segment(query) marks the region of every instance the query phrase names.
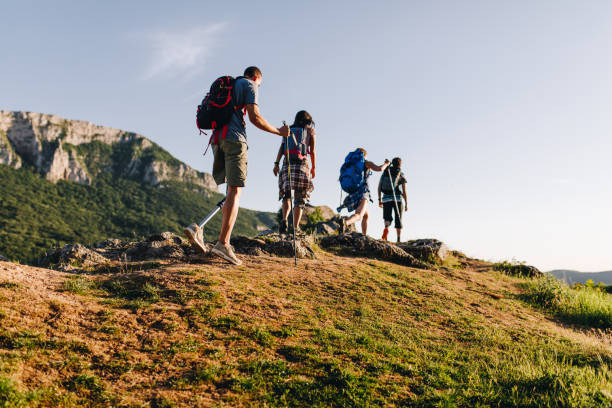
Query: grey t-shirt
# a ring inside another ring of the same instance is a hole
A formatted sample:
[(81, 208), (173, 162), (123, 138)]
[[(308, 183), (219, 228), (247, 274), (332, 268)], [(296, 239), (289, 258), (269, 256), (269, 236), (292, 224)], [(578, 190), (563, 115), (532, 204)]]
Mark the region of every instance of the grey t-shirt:
[[(240, 78), (236, 80), (234, 87), (234, 106), (241, 107), (248, 104), (258, 104), (258, 87), (254, 82), (246, 78)], [(228, 130), (226, 139), (247, 142), (247, 138), (244, 117), (244, 109), (237, 109), (232, 116), (228, 125)]]

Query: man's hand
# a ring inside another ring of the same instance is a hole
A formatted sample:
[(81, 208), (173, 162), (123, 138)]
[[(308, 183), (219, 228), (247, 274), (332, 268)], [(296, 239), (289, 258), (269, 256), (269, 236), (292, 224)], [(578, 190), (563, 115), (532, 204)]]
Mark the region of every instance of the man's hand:
[(313, 168), (315, 167), (311, 168), (311, 178), (314, 179), (315, 177), (315, 168)]
[(290, 130), (289, 126), (285, 125), (284, 125), (280, 128), (278, 128), (279, 133), (281, 137), (286, 138), (289, 136)]
[(407, 212), (407, 205), (408, 204), (404, 205), (404, 211)]
[(279, 170), (279, 165), (277, 164), (275, 164), (273, 170), (274, 175), (277, 176), (278, 176)]
[(382, 208), (383, 206), (382, 200), (379, 198), (378, 201), (379, 203), (379, 207)]

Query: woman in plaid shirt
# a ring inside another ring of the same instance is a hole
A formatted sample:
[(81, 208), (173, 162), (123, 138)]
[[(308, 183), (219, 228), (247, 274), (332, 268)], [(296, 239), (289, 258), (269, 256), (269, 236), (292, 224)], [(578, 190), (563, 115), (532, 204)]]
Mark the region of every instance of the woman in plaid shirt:
[[(297, 112), (294, 122), (290, 127), (290, 136), (299, 137), (298, 143), (303, 149), (303, 154), (294, 154), (290, 152), (289, 160), (285, 156), (281, 170), (279, 164), (282, 155), (286, 155), (285, 141), (281, 142), (274, 165), (273, 172), (275, 176), (279, 175), (279, 200), (282, 200), (282, 220), (279, 229), (280, 234), (287, 232), (287, 222), (290, 206), (291, 190), (294, 190), (294, 207), (293, 224), (298, 231), (303, 209), (314, 188), (312, 180), (315, 176), (316, 157), (315, 150), (315, 144), (316, 134), (314, 130), (314, 122), (310, 114), (306, 110)], [(287, 166), (289, 166), (291, 184), (289, 182)], [(307, 158), (309, 154), (312, 166), (309, 166)]]

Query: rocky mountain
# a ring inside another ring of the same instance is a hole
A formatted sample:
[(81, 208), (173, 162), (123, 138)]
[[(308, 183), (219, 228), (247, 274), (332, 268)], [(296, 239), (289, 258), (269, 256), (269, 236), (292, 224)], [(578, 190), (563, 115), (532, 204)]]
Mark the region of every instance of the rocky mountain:
[[(40, 113), (0, 111), (0, 251), (6, 258), (24, 263), (36, 263), (47, 247), (74, 242), (78, 242), (88, 245), (109, 237), (125, 240), (148, 236), (156, 231), (165, 230), (180, 234), (184, 226), (202, 219), (221, 198), (212, 176), (195, 170), (175, 158), (164, 149), (138, 134)], [(241, 209), (234, 232), (253, 235), (275, 224), (275, 214)], [(220, 231), (220, 217), (216, 217), (205, 228), (205, 237), (212, 240)]]
[(217, 191), (217, 186), (210, 174), (199, 172), (176, 159), (159, 146), (143, 136), (131, 132), (95, 125), (89, 122), (65, 119), (55, 115), (27, 112), (0, 111), (0, 163), (18, 169), (27, 164), (33, 167), (48, 180), (54, 182), (65, 180), (85, 184), (91, 184), (93, 179), (102, 172), (109, 172), (114, 175), (156, 186), (168, 181), (178, 181)]
[(573, 270), (553, 270), (547, 273), (549, 273), (571, 285), (575, 283), (584, 283), (589, 280), (591, 280), (595, 283), (601, 282), (606, 285), (612, 285), (612, 271), (594, 272), (581, 272)]

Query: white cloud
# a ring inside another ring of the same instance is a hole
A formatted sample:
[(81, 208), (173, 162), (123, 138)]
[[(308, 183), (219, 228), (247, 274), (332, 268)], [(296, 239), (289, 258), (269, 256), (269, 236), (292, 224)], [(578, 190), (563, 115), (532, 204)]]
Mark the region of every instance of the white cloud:
[(203, 69), (208, 59), (218, 44), (218, 36), (226, 28), (227, 23), (218, 23), (204, 27), (198, 27), (177, 32), (161, 31), (148, 35), (147, 39), (152, 50), (151, 62), (143, 74), (143, 79), (149, 79), (160, 77), (193, 76)]

